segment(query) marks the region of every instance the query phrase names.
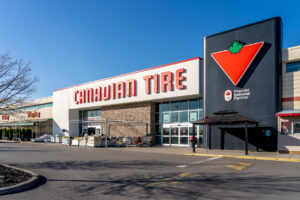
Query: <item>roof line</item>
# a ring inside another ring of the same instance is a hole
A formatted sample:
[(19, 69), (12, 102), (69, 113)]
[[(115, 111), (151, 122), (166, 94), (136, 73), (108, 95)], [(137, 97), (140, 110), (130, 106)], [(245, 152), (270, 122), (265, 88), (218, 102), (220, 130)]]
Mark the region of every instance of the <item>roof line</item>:
[(160, 68), (172, 65), (181, 63), (193, 60), (197, 60), (198, 59), (203, 60), (203, 58), (199, 57), (195, 57), (193, 58), (187, 59), (171, 63), (150, 68), (145, 69), (137, 71), (124, 74), (120, 75), (112, 76), (114, 77), (105, 78), (97, 80), (84, 83), (71, 86), (60, 89), (54, 90), (52, 91), (55, 92), (71, 88), (76, 87), (83, 85), (84, 85), (97, 82), (111, 79), (124, 76), (128, 75), (142, 72), (147, 71), (154, 69)]

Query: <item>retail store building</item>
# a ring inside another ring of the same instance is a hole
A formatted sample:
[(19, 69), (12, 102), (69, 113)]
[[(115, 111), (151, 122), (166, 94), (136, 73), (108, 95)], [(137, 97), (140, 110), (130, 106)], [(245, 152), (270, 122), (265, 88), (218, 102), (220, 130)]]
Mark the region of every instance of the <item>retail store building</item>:
[[(198, 57), (182, 61), (139, 71), (114, 77), (82, 84), (75, 86), (54, 91), (53, 96), (53, 133), (56, 134), (66, 133), (73, 137), (78, 136), (82, 136), (86, 133), (91, 134), (106, 134), (106, 129), (110, 137), (128, 137), (150, 135), (155, 136), (155, 144), (174, 145), (188, 145), (189, 141), (189, 136), (192, 135), (192, 122), (203, 117), (202, 84), (202, 59)], [(120, 123), (110, 124), (108, 128), (104, 129), (103, 119), (108, 120), (120, 120)], [(201, 139), (203, 133), (201, 127), (197, 131), (197, 136)], [(126, 124), (121, 122), (126, 120)]]
[[(72, 137), (81, 136), (85, 134), (104, 134), (108, 132), (110, 137), (135, 137), (147, 135), (153, 136), (155, 144), (160, 145), (186, 146), (190, 144), (189, 138), (193, 133), (193, 122), (204, 118), (208, 119), (216, 113), (237, 112), (239, 115), (258, 123), (258, 127), (248, 127), (250, 133), (245, 136), (243, 126), (229, 123), (209, 128), (198, 125), (195, 131), (198, 146), (215, 149), (243, 149), (247, 138), (250, 150), (281, 151), (300, 151), (300, 132), (300, 104), (298, 105), (300, 97), (300, 79), (298, 80), (300, 65), (300, 46), (282, 50), (282, 23), (279, 17), (266, 20), (216, 34), (204, 38), (203, 59), (199, 57), (105, 79), (90, 82), (54, 91), (53, 96), (53, 134), (66, 134)], [(114, 120), (120, 123), (108, 124), (106, 120)]]
[(0, 122), (0, 126), (2, 137), (6, 137), (9, 138), (14, 136), (12, 135), (16, 135), (19, 137), (25, 137), (28, 139), (38, 137), (44, 134), (52, 134), (52, 104), (53, 106), (52, 95), (51, 97), (47, 97), (33, 100), (18, 104), (13, 106), (10, 110), (4, 111), (1, 115)]

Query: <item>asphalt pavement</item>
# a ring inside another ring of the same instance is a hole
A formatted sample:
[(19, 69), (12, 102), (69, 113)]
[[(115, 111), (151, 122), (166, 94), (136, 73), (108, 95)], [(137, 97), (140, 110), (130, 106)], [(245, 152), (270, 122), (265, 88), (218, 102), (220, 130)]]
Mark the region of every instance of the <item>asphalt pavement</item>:
[(259, 160), (248, 160), (236, 158), (228, 158), (213, 156), (208, 157), (202, 156), (189, 156), (183, 155), (191, 151), (187, 148), (107, 148), (85, 148), (64, 146), (59, 144), (5, 143), (0, 143), (0, 159), (3, 163), (30, 170), (40, 174), (42, 178), (39, 185), (32, 189), (19, 193), (1, 196), (0, 199), (19, 200), (42, 200), (105, 199), (229, 199), (300, 199), (300, 162), (283, 162)]

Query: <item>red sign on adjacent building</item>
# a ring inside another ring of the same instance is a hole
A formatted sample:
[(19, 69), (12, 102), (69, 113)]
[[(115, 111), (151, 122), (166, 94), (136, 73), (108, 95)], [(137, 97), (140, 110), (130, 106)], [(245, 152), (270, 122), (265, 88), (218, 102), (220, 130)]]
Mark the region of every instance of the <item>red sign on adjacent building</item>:
[(9, 115), (2, 115), (2, 120), (9, 120)]
[(30, 111), (26, 114), (28, 114), (28, 118), (40, 118), (40, 112), (32, 112)]

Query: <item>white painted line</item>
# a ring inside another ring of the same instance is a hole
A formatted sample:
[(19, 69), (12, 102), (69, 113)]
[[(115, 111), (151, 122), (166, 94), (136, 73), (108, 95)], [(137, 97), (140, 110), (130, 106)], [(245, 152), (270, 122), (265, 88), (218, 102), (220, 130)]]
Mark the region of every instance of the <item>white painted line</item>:
[(220, 157), (212, 157), (204, 160), (198, 161), (191, 163), (190, 162), (191, 165), (198, 164), (210, 161), (222, 158)]
[(186, 165), (178, 165), (177, 167), (180, 168), (184, 168), (188, 166)]
[(179, 168), (184, 168), (188, 166), (189, 165), (193, 165), (202, 163), (214, 160), (222, 158), (220, 157), (210, 157), (210, 158), (203, 160), (190, 163), (186, 165), (181, 165), (175, 166)]

